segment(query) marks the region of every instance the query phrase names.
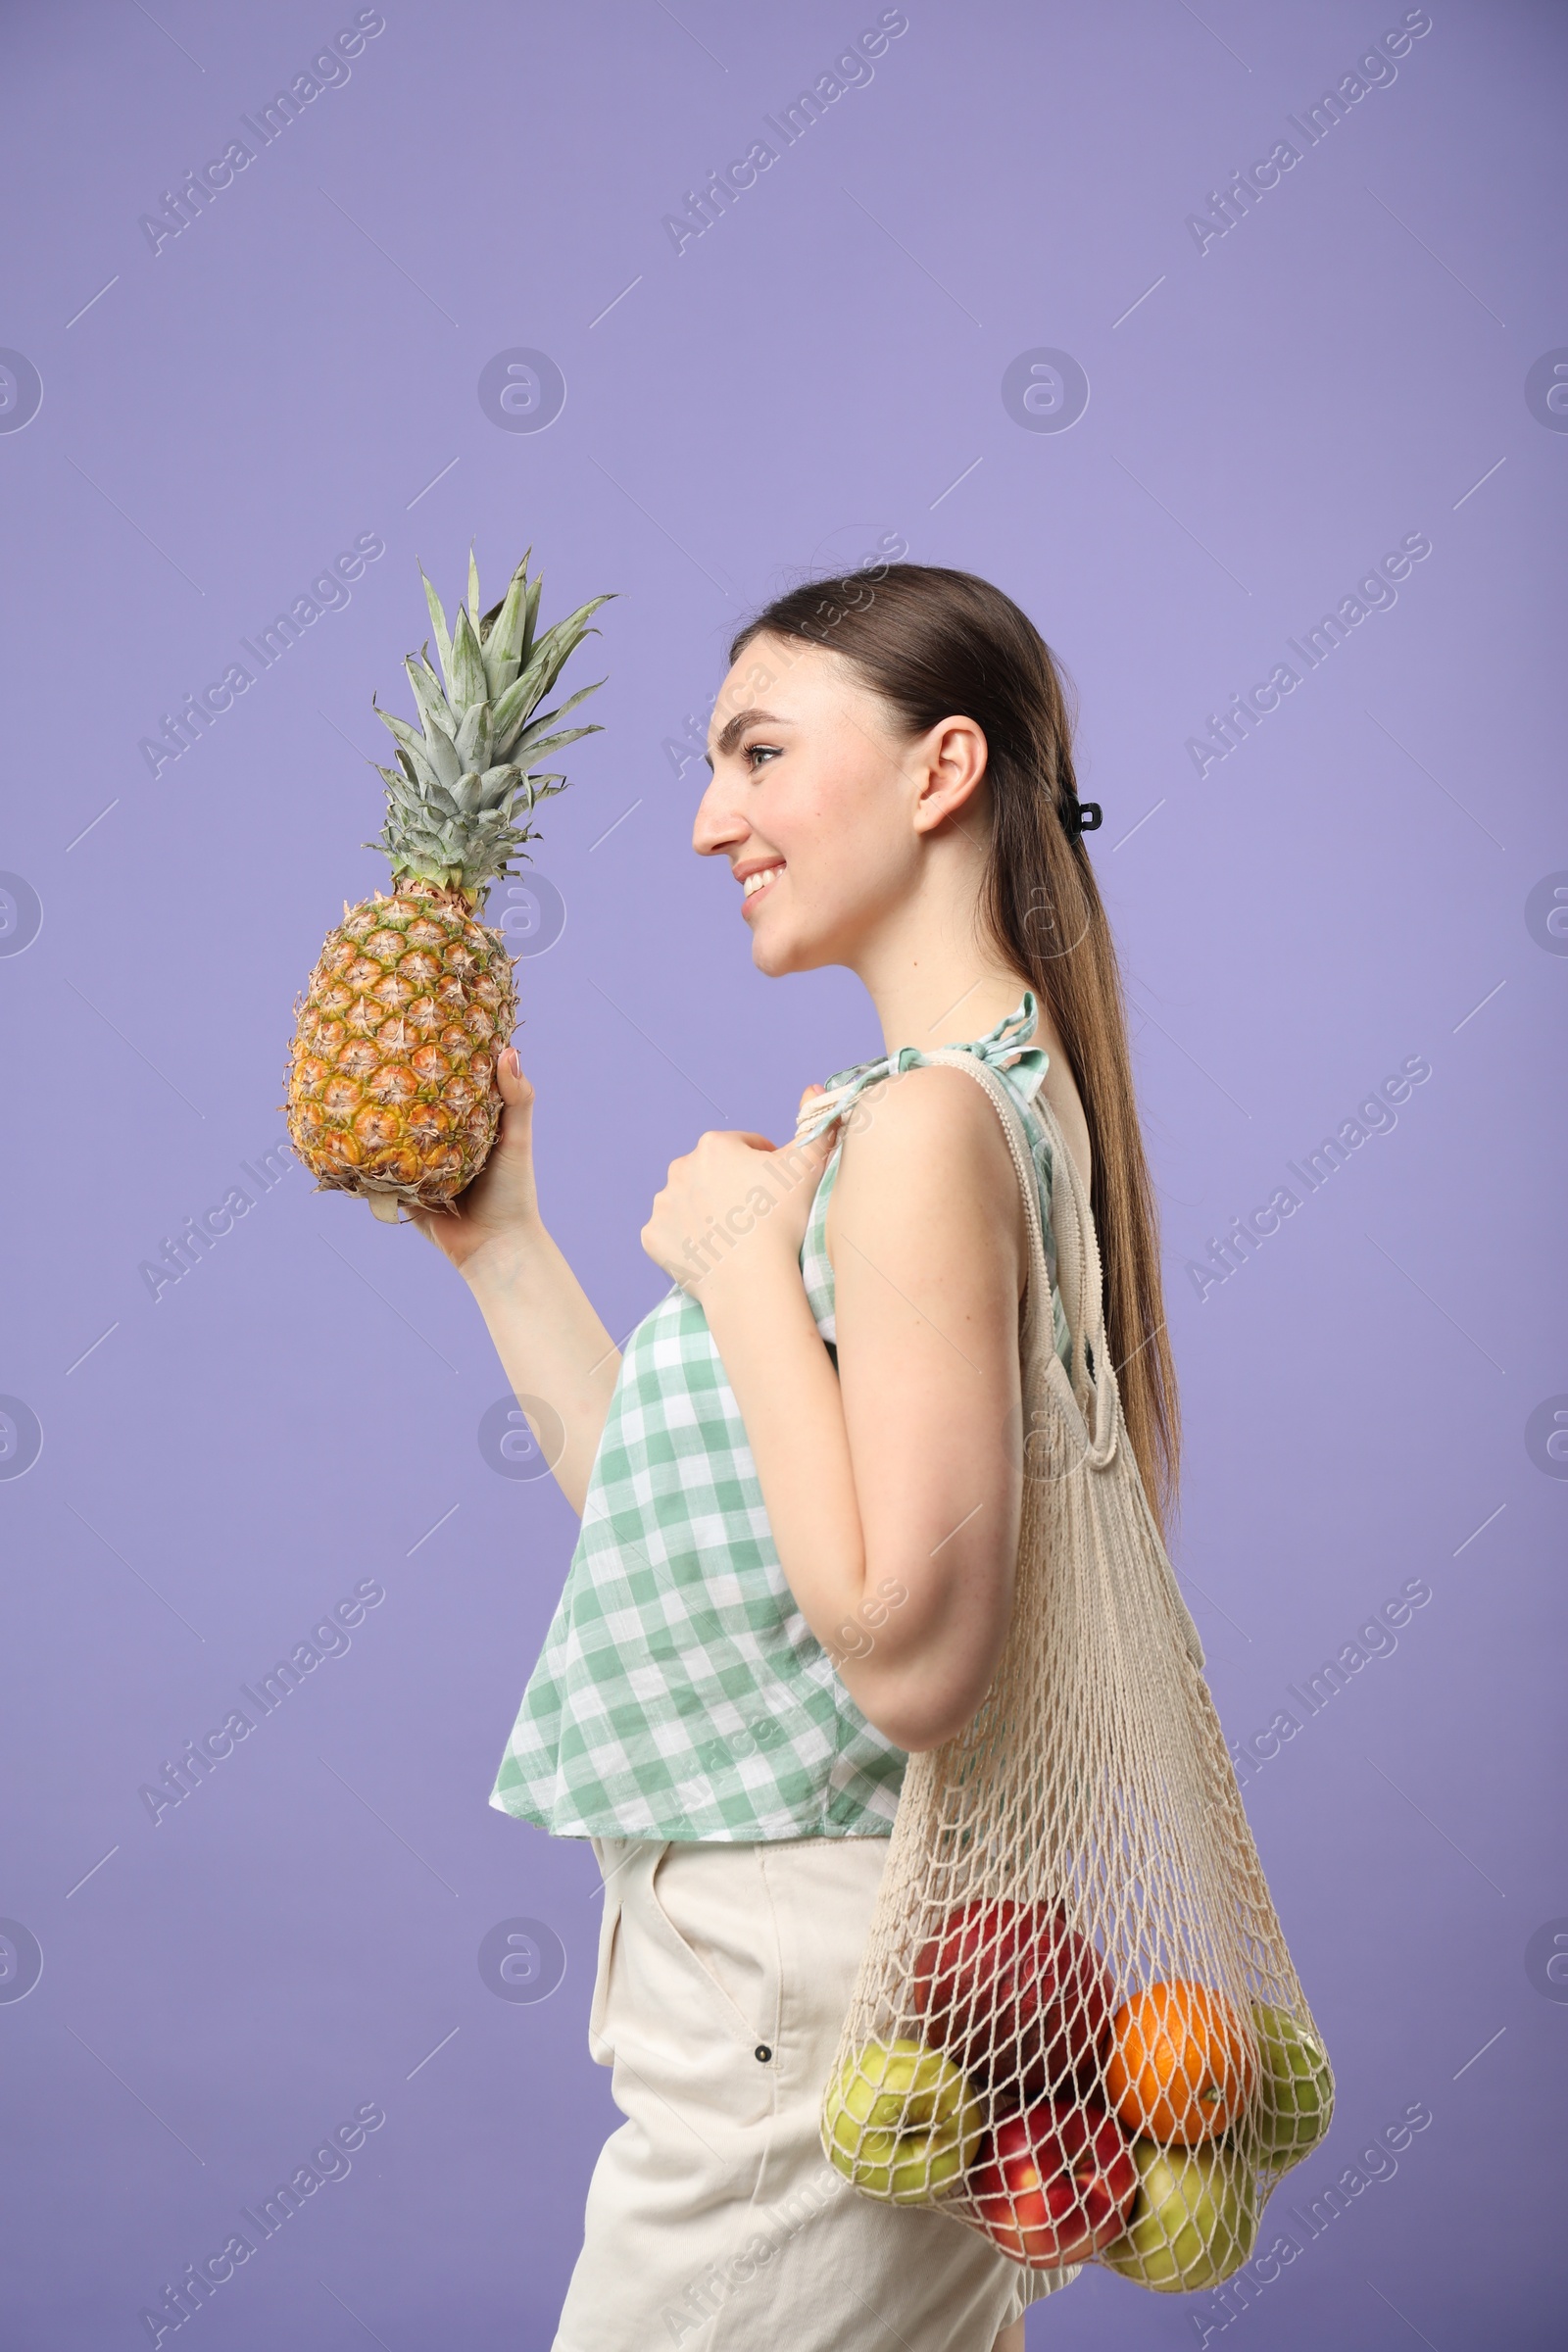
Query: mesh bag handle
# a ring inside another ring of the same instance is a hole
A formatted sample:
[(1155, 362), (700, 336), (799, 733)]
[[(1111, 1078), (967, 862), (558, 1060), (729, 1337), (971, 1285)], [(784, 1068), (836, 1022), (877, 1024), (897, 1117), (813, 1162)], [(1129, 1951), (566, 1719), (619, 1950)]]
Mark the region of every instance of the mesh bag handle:
[(1280, 2177), (1320, 2142), (1332, 2115), (1333, 2076), (1275, 1914), (1203, 1671), (1203, 1655), (1131, 1452), (1105, 1332), (1102, 1264), (1089, 1196), (1050, 1103), (1036, 1098), (1048, 1148), (1057, 1281), (1072, 1342), (1070, 1375), (1057, 1353), (1032, 1145), (1012, 1094), (979, 1056), (951, 1049), (923, 1058), (965, 1070), (987, 1093), (1003, 1126), (1024, 1203), (1030, 1258), (1020, 1320), (1022, 1506), (1011, 1622), (993, 1684), (972, 1721), (943, 1746), (909, 1756), (870, 1933), (822, 2104), (821, 2138), (827, 2159), (866, 2196), (932, 2208), (981, 2232), (1022, 2266), (1058, 2273), (1091, 2259), (1156, 2292), (1210, 2288), (1250, 2258), (1263, 2203)]
[[(1054, 1110), (1041, 1093), (1034, 1100), (1050, 1151), (1050, 1194), (1056, 1250), (1056, 1278), (1071, 1340), (1072, 1373), (1060, 1381), (1076, 1410), (1084, 1467), (1104, 1470), (1125, 1436), (1116, 1371), (1111, 1363), (1104, 1323), (1102, 1267), (1088, 1191)], [(1020, 1359), (1035, 1382), (1051, 1381), (1051, 1366), (1061, 1367), (1055, 1351), (1051, 1278), (1044, 1244), (1033, 1148), (1013, 1096), (986, 1063), (956, 1048), (927, 1056), (927, 1060), (960, 1068), (980, 1082), (1000, 1116), (1020, 1187), (1029, 1241), (1029, 1269), (1020, 1325)], [(1205, 1662), (1200, 1639), (1161, 1544), (1157, 1546), (1168, 1597), (1192, 1661), (1201, 1670)], [(1085, 1355), (1092, 1356), (1096, 1375), (1090, 1375)]]

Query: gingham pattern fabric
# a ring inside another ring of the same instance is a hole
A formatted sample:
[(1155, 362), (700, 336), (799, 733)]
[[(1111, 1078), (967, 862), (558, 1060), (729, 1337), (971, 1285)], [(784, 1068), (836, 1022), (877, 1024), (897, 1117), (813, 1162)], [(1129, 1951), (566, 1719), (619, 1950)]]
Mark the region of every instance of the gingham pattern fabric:
[[(570, 1572), (499, 1770), (490, 1804), (557, 1835), (730, 1842), (890, 1834), (906, 1758), (862, 1717), (796, 1605), (779, 1563), (744, 1424), (700, 1303), (674, 1285), (629, 1336), (593, 1470)], [(1051, 1254), (1051, 1150), (1030, 1104), (1048, 1066), (1046, 1054), (1023, 1043), (1035, 1030), (1035, 1000), (1027, 990), (1017, 1010), (966, 1048), (1002, 1071), (1020, 1103), (1036, 1156), (1058, 1350), (1070, 1370), (1070, 1343)], [(834, 1282), (825, 1245), (825, 1216), (842, 1151), (842, 1134), (817, 1188), (800, 1263), (817, 1328), (837, 1362)], [(828, 1087), (853, 1085), (832, 1115), (894, 1066), (887, 1056), (834, 1074)], [(896, 1056), (900, 1071), (926, 1060), (915, 1048)]]

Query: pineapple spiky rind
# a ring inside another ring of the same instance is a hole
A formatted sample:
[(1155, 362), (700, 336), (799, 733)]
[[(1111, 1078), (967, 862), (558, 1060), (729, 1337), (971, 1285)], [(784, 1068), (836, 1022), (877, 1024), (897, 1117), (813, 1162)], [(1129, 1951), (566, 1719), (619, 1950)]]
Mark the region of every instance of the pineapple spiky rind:
[(464, 895), (425, 877), (408, 877), (351, 909), (327, 937), (299, 1012), (289, 1071), (287, 1106), (291, 1141), (321, 1188), (389, 1198), (440, 1212), (482, 1166), (493, 1143), (501, 1106), (493, 1067), (515, 1023), (517, 1001), (514, 972), (502, 936), (477, 922)]
[(428, 645), (404, 661), (420, 724), (376, 709), (394, 741), (396, 765), (377, 768), (387, 789), (387, 818), (377, 841), (392, 866), (392, 897), (379, 891), (351, 910), (327, 938), (298, 1013), (287, 1085), (290, 1139), (321, 1188), (365, 1194), (380, 1215), (396, 1217), (396, 1202), (443, 1211), (485, 1163), (503, 1107), (493, 1071), (516, 1019), (516, 984), (503, 936), (478, 920), (490, 883), (524, 856), (536, 803), (564, 788), (566, 777), (533, 764), (598, 728), (558, 724), (598, 687), (590, 685), (535, 716), (605, 596), (537, 634), (540, 581), (527, 579), (528, 550), (499, 604), (482, 613), (476, 564), (470, 549), (467, 594), (450, 627), (436, 592), (421, 570), (440, 670), (431, 665)]

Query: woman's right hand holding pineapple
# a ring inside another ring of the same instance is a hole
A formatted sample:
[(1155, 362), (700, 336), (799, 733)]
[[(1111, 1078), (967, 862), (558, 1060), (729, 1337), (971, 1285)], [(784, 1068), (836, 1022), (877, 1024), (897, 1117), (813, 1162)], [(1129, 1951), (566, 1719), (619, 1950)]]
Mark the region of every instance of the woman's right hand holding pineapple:
[(486, 1278), (504, 1280), (517, 1271), (518, 1253), (543, 1237), (534, 1172), (532, 1146), (533, 1087), (522, 1071), (515, 1047), (509, 1047), (497, 1057), (496, 1082), (505, 1106), (494, 1145), (482, 1170), (443, 1211), (413, 1211), (410, 1217), (472, 1285)]

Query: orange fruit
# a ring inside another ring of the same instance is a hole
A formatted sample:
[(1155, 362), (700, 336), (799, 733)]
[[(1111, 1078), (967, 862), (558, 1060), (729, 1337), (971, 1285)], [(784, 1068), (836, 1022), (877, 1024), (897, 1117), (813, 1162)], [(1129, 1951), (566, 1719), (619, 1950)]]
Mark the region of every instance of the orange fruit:
[(1166, 2145), (1196, 2146), (1224, 2132), (1246, 2103), (1253, 2087), (1256, 2062), (1235, 2009), (1220, 1993), (1199, 1983), (1179, 1981), (1152, 1985), (1123, 2004), (1112, 2020), (1110, 2052), (1104, 2076), (1107, 2097), (1129, 2133)]

